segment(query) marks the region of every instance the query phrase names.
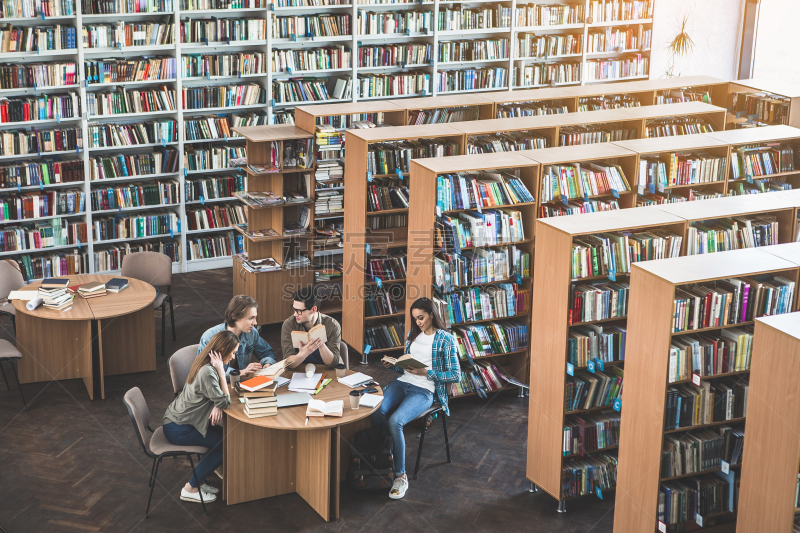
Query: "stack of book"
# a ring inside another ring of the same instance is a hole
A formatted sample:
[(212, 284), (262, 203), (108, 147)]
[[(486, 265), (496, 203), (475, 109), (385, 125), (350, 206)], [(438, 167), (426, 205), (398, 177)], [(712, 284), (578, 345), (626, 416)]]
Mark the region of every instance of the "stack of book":
[(100, 282), (92, 282), (81, 285), (77, 290), (78, 294), (85, 299), (95, 298), (96, 297), (105, 296), (107, 293), (105, 284)]
[(44, 279), (38, 291), (38, 295), (43, 301), (44, 307), (55, 310), (61, 310), (71, 306), (74, 295), (66, 289), (70, 280), (66, 279)]
[(247, 271), (252, 273), (263, 272), (267, 272), (281, 270), (282, 268), (280, 264), (272, 258), (268, 258), (259, 260), (254, 260), (252, 261), (248, 260), (247, 251), (234, 256), (237, 260), (241, 262), (243, 268)]
[(272, 192), (248, 192), (244, 191), (234, 193), (237, 198), (249, 206), (254, 208), (275, 206), (284, 204), (285, 202), (283, 197)]
[(322, 160), (318, 160), (315, 171), (315, 177), (316, 181), (340, 180), (343, 179), (344, 168), (341, 162), (335, 159), (326, 159)]
[(246, 391), (243, 392), (245, 403), (244, 412), (250, 418), (257, 418), (271, 416), (276, 416), (278, 412), (277, 399), (275, 396), (274, 389), (270, 387), (266, 387), (254, 392)]

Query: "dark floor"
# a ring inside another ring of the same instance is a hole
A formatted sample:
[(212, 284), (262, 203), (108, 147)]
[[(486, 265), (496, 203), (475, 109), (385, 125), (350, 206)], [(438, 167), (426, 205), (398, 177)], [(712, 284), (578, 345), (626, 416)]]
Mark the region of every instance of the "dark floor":
[[(150, 518), (144, 520), (150, 464), (137, 442), (121, 397), (133, 385), (142, 388), (156, 426), (173, 396), (166, 357), (159, 357), (157, 372), (106, 378), (106, 401), (89, 401), (82, 379), (22, 386), (31, 408), (23, 412), (17, 389), (7, 392), (0, 383), (0, 524), (10, 533), (43, 532), (163, 532), (203, 531), (248, 533), (265, 530), (298, 531), (515, 531), (577, 533), (611, 532), (613, 498), (602, 501), (593, 496), (569, 502), (567, 514), (557, 514), (555, 500), (544, 493), (530, 494), (525, 476), (527, 401), (507, 392), (487, 400), (465, 399), (452, 403), (449, 424), (453, 463), (445, 463), (441, 425), (436, 421), (427, 435), (420, 474), (402, 501), (391, 501), (386, 494), (356, 494), (343, 486), (340, 519), (326, 524), (297, 494), (231, 506), (219, 501), (209, 505), (209, 517), (204, 517), (200, 506), (178, 500), (179, 492), (188, 477), (188, 462), (166, 460), (159, 473), (160, 487), (156, 488)], [(233, 289), (229, 269), (174, 276), (174, 293), (178, 342), (172, 342), (168, 334), (167, 354), (197, 341), (204, 330), (220, 322)], [(414, 429), (406, 432), (409, 471), (413, 465), (418, 441)], [(272, 326), (262, 333), (271, 345), (278, 346), (279, 326)], [(365, 371), (381, 379), (385, 371), (373, 362)], [(0, 326), (0, 337), (13, 340), (10, 325)], [(156, 319), (156, 335), (160, 343), (160, 318)]]

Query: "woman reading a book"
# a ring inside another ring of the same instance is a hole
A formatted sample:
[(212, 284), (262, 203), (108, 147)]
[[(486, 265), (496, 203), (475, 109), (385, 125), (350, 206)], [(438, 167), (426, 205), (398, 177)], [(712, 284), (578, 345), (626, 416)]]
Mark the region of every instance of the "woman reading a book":
[(196, 477), (192, 477), (181, 490), (180, 500), (192, 502), (200, 502), (200, 489), (204, 502), (213, 502), (220, 490), (205, 483), (206, 477), (223, 463), (222, 428), (220, 424), (223, 418), (223, 411), (231, 404), (229, 388), (226, 382), (225, 367), (235, 356), (239, 347), (239, 339), (233, 332), (225, 330), (217, 333), (197, 356), (190, 369), (185, 386), (180, 394), (166, 410), (163, 421), (163, 431), (168, 441), (173, 444), (184, 446), (201, 446), (209, 448), (195, 467)]
[(411, 308), (412, 324), (406, 340), (404, 353), (412, 356), (399, 363), (405, 370), (392, 362), (384, 360), (384, 366), (400, 373), (400, 377), (384, 388), (382, 402), (371, 418), (375, 427), (387, 426), (392, 437), (395, 466), (395, 479), (389, 495), (391, 499), (401, 499), (408, 488), (408, 480), (405, 470), (405, 444), (403, 430), (405, 424), (415, 419), (432, 406), (435, 396), (444, 409), (445, 413), (449, 415), (446, 383), (456, 383), (460, 380), (461, 374), (455, 341), (450, 333), (446, 331), (432, 300), (423, 297), (415, 301)]

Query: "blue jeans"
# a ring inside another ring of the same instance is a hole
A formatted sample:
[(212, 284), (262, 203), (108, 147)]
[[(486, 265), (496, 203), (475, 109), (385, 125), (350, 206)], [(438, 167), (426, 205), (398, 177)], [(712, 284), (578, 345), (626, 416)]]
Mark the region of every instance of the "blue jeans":
[(404, 425), (415, 419), (433, 405), (433, 392), (402, 381), (394, 380), (383, 391), (383, 399), (377, 410), (372, 415), (372, 422), (375, 427), (388, 427), (393, 443), (393, 453), (395, 464), (395, 476), (405, 475), (405, 455), (406, 449), (403, 431)]
[(223, 463), (222, 427), (210, 424), (205, 438), (195, 427), (189, 424), (181, 425), (172, 422), (163, 426), (164, 433), (168, 441), (173, 444), (183, 446), (206, 446), (209, 450), (196, 465), (195, 471), (200, 481), (193, 476), (189, 482), (191, 486), (196, 488), (205, 482), (206, 477)]

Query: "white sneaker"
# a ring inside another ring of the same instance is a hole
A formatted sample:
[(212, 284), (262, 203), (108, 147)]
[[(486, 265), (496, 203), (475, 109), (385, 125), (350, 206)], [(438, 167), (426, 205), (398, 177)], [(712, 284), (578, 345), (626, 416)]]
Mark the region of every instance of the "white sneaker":
[(396, 477), (389, 495), (390, 499), (399, 499), (403, 498), (408, 488), (408, 482), (406, 478), (402, 477)]
[(219, 493), (219, 489), (217, 488), (204, 483), (201, 487), (201, 489), (204, 493), (208, 493), (213, 494), (215, 495)]
[(224, 479), (223, 467), (221, 466), (216, 469), (215, 470), (214, 472), (221, 480)]
[[(181, 493), (180, 499), (184, 501), (199, 503), (201, 503), (200, 492), (192, 493), (182, 488)], [(208, 503), (212, 502), (216, 500), (217, 496), (209, 492), (203, 491), (203, 502)]]

